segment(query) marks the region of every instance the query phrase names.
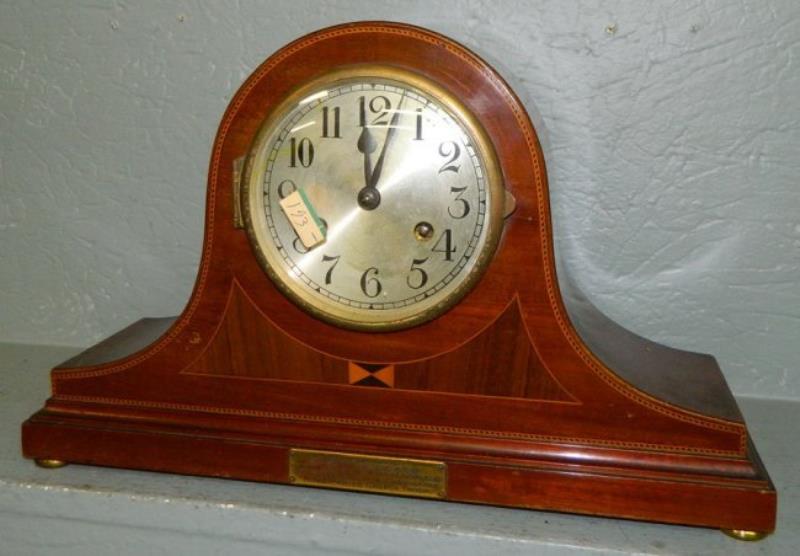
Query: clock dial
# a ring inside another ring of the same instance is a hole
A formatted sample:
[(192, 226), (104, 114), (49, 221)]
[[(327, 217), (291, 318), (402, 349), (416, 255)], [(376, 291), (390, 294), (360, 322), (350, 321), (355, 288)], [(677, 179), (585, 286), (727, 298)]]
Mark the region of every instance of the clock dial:
[[(501, 225), (501, 184), (492, 147), (467, 112), (443, 91), (415, 76), (395, 71), (363, 71), (348, 75), (336, 74), (311, 85), (283, 104), (263, 127), (251, 151), (245, 184), (247, 204), (245, 212), (249, 233), (260, 259), (275, 283), (304, 308), (329, 321), (351, 328), (396, 329), (434, 318), (463, 296), (478, 278), (495, 249)], [(314, 226), (314, 241), (306, 240), (309, 225)]]

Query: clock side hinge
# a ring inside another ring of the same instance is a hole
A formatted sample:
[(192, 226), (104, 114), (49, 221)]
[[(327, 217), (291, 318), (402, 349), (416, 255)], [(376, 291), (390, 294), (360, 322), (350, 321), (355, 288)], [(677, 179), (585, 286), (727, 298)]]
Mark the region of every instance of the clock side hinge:
[(241, 198), (241, 182), (244, 168), (245, 156), (241, 156), (233, 161), (233, 185), (232, 189), (233, 193), (233, 219), (234, 227), (238, 229), (242, 229), (245, 227), (242, 213)]
[(506, 189), (504, 189), (504, 206), (503, 217), (504, 219), (510, 217), (516, 208), (516, 200), (514, 196)]

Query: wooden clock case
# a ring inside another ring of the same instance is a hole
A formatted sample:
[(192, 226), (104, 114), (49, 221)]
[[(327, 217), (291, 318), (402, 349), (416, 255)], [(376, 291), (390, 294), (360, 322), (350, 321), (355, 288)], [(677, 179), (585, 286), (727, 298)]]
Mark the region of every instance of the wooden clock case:
[[(777, 496), (714, 358), (668, 348), (635, 336), (604, 317), (562, 277), (560, 292), (555, 270), (545, 163), (536, 132), (516, 95), (484, 61), (444, 36), (406, 25), (370, 21), (326, 29), (296, 40), (269, 58), (251, 75), (232, 100), (219, 127), (210, 162), (204, 244), (196, 287), (183, 313), (176, 318), (142, 320), (52, 370), (52, 398), (22, 426), (23, 455), (51, 465), (68, 462), (283, 483), (290, 483), (290, 451), (301, 449), (435, 461), (447, 469), (441, 499), (765, 532), (774, 530)], [(246, 234), (236, 223), (234, 163), (246, 154), (266, 114), (298, 85), (337, 66), (383, 63), (421, 74), (448, 89), (477, 116), (495, 145), (507, 189), (516, 200), (516, 210), (507, 218), (497, 254), (479, 283), (457, 306), (431, 322), (402, 331), (374, 333), (340, 329), (313, 318), (282, 296), (255, 259)]]

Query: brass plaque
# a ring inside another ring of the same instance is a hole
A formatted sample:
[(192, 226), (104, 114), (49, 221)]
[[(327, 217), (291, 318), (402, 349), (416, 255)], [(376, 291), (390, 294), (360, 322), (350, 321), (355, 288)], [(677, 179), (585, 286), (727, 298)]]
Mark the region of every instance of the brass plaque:
[(435, 461), (362, 455), (358, 454), (296, 449), (291, 449), (289, 455), (289, 480), (292, 484), (399, 495), (432, 498), (444, 498), (446, 494), (446, 463)]

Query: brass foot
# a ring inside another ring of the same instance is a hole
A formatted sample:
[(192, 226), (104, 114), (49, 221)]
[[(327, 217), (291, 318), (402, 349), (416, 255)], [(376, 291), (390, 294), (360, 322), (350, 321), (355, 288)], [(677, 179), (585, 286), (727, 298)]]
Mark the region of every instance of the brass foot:
[(761, 540), (766, 537), (769, 533), (762, 532), (745, 530), (735, 529), (720, 529), (723, 533), (735, 539), (742, 541), (757, 541)]
[(66, 462), (61, 460), (55, 459), (34, 459), (37, 466), (48, 469), (54, 469), (62, 467), (68, 464)]

